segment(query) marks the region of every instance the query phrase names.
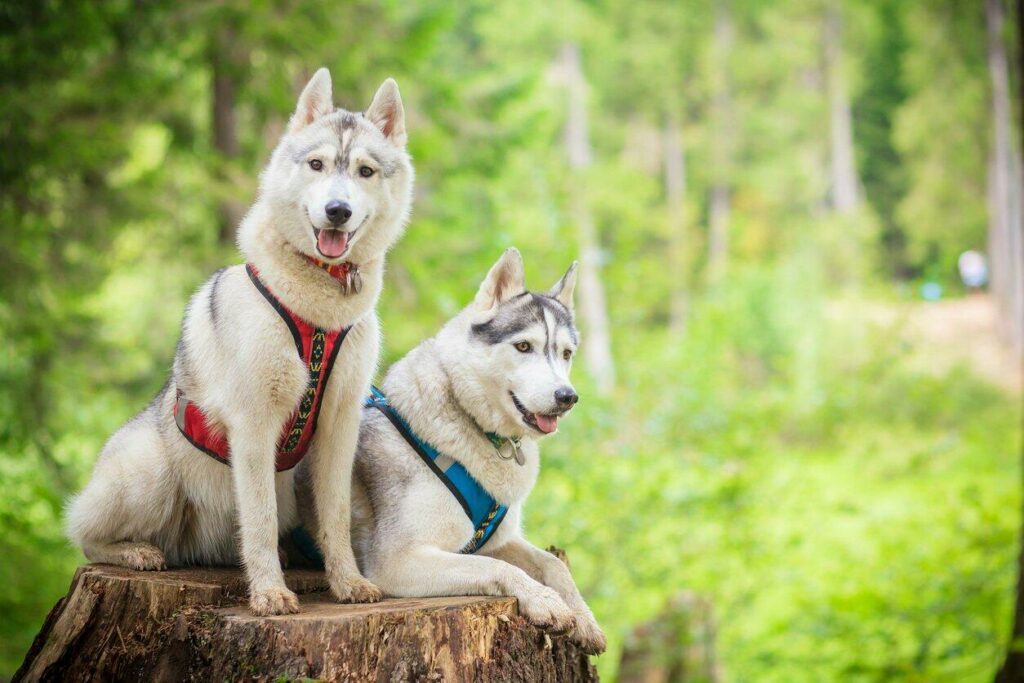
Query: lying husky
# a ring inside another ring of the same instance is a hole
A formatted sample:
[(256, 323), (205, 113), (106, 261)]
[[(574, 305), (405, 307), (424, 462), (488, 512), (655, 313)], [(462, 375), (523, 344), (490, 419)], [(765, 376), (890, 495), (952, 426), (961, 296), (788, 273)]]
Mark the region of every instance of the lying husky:
[(605, 638), (563, 562), (525, 541), (520, 528), (522, 506), (537, 478), (540, 464), (538, 440), (557, 429), (558, 420), (578, 401), (568, 376), (578, 341), (572, 306), (575, 264), (546, 295), (526, 291), (520, 252), (509, 248), (490, 271), (471, 305), (391, 368), (363, 417), (353, 485), (356, 548), (367, 576), (389, 594), (406, 597), (478, 594), (515, 596), (529, 621), (560, 631), (569, 631), (586, 650), (597, 653), (605, 649)]
[(331, 591), (339, 601), (374, 601), (382, 594), (359, 573), (350, 542), (350, 481), (362, 403), (378, 359), (379, 331), (375, 308), (381, 289), (384, 255), (404, 230), (410, 209), (413, 172), (405, 147), (404, 111), (396, 84), (390, 78), (380, 87), (365, 115), (334, 108), (330, 74), (321, 68), (302, 92), (285, 134), (262, 175), (258, 200), (239, 227), (238, 243), (248, 263), (217, 271), (189, 302), (170, 379), (150, 405), (113, 435), (100, 454), (91, 481), (69, 506), (68, 533), (90, 560), (149, 570), (184, 564), (245, 564), (252, 612), (263, 615), (296, 612), (298, 601), (285, 585), (278, 553), (278, 535), (298, 522), (292, 469), (301, 459), (313, 494), (309, 501), (322, 531), (320, 539)]

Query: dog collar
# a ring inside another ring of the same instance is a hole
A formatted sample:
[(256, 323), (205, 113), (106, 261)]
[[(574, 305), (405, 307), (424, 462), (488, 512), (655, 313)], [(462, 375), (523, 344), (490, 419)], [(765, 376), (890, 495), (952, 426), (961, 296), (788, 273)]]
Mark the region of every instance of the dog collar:
[(362, 279), (360, 274), (358, 265), (353, 263), (345, 262), (338, 264), (329, 264), (313, 257), (306, 255), (306, 259), (318, 268), (326, 272), (339, 283), (343, 294), (347, 296), (350, 292), (354, 294), (359, 294), (362, 289)]

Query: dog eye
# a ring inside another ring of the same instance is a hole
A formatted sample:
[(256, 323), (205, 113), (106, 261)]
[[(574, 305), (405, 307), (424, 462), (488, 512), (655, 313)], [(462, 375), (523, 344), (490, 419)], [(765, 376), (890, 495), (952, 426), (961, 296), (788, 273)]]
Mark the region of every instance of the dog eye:
[(361, 177), (368, 178), (374, 175), (375, 171), (371, 167), (363, 165), (359, 169), (359, 173)]
[(572, 354), (572, 351), (566, 348), (563, 352), (563, 359), (567, 361), (571, 358)]
[(532, 346), (529, 342), (525, 341), (521, 341), (513, 345), (519, 352), (526, 353), (530, 352), (532, 350)]
[(308, 163), (310, 168), (315, 171), (320, 172), (323, 168), (323, 162), (318, 159), (311, 159)]

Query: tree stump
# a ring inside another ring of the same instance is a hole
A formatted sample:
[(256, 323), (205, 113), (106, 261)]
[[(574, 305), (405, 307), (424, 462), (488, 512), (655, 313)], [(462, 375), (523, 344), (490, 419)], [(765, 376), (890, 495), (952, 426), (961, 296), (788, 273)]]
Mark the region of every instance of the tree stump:
[(78, 568), (69, 591), (49, 614), (13, 681), (211, 681), (319, 679), (337, 681), (595, 681), (598, 675), (585, 654), (564, 638), (552, 637), (522, 620), (515, 599), (475, 596), (416, 599), (389, 599), (377, 604), (338, 604), (329, 597), (324, 573), (312, 570), (287, 570), (286, 584), (300, 596), (301, 613), (276, 617), (253, 617), (246, 608), (246, 583), (239, 569), (196, 568), (158, 572), (139, 572), (107, 565), (91, 565)]

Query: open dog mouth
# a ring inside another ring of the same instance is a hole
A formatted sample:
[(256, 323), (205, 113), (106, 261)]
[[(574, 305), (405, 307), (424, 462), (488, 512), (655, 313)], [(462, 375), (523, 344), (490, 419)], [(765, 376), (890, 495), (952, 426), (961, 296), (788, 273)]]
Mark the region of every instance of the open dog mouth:
[(357, 231), (345, 231), (333, 229), (321, 230), (313, 226), (313, 230), (317, 245), (317, 250), (320, 255), (326, 258), (333, 259), (342, 257), (347, 252), (350, 242)]
[(549, 434), (557, 431), (557, 423), (561, 414), (542, 414), (529, 412), (518, 399), (511, 390), (509, 393), (515, 406), (522, 416), (523, 421), (531, 427), (545, 434)]

